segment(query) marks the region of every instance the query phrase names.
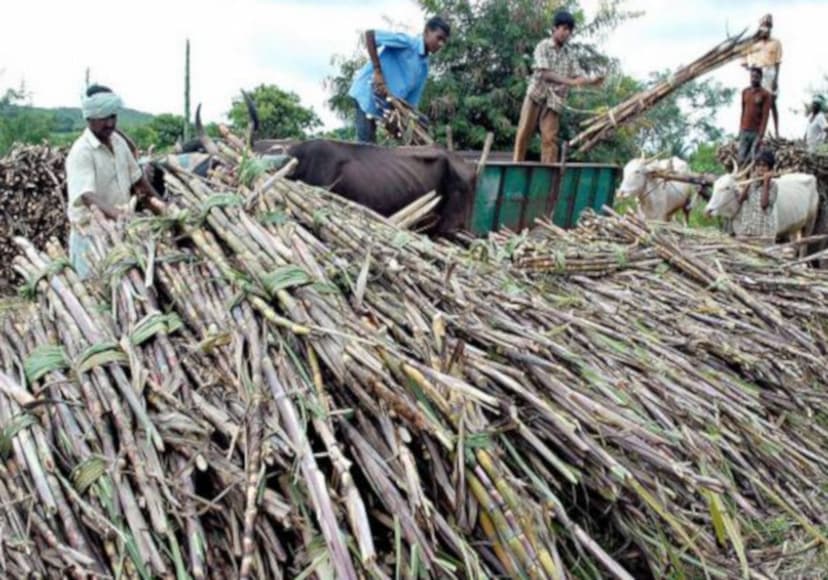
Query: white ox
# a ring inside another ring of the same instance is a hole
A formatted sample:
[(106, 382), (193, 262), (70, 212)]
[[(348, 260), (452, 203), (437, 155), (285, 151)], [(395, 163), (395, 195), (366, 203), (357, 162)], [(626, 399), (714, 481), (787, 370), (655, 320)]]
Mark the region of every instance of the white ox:
[[(798, 239), (812, 234), (818, 214), (819, 200), (816, 177), (810, 174), (790, 173), (775, 179), (777, 186), (777, 200), (774, 206), (777, 218), (776, 238)], [(739, 234), (739, 211), (741, 207), (737, 200), (745, 185), (738, 183), (738, 175), (725, 174), (714, 182), (712, 195), (704, 211), (710, 216), (718, 216), (734, 220), (734, 231)]]
[(635, 195), (638, 202), (638, 213), (647, 220), (669, 221), (680, 211), (684, 212), (685, 222), (689, 220), (689, 212), (697, 187), (687, 183), (656, 178), (651, 175), (655, 171), (663, 171), (679, 174), (689, 174), (689, 167), (686, 161), (676, 157), (660, 160), (637, 158), (628, 162), (623, 171), (623, 180), (617, 193), (620, 198)]

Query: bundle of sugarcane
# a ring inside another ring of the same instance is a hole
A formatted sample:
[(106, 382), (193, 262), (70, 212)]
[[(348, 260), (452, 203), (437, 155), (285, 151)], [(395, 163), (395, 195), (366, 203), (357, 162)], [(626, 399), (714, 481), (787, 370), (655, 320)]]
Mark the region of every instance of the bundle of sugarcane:
[[(81, 283), (57, 246), (43, 254), (21, 239), (24, 255), (15, 262), (37, 307), (7, 311), (0, 336), (1, 503), (0, 569), (6, 574), (239, 577), (589, 577), (675, 574), (762, 577), (811, 572), (826, 566), (828, 395), (816, 386), (826, 384), (825, 275), (791, 267), (759, 250), (737, 253), (723, 237), (651, 229), (632, 218), (595, 219), (569, 235), (553, 229), (528, 237), (499, 237), (464, 248), (425, 239), (321, 190), (261, 174), (247, 188), (220, 176), (212, 183), (178, 170), (168, 177), (176, 202), (120, 231), (98, 217), (99, 238), (94, 253), (98, 278)], [(600, 278), (528, 272), (512, 262), (528, 250), (556, 252), (589, 242), (643, 253), (630, 268)]]
[(11, 267), (12, 258), (16, 255), (17, 249), (11, 241), (14, 236), (25, 236), (33, 241), (38, 247), (42, 247), (46, 240), (53, 236), (64, 243), (68, 235), (68, 221), (65, 208), (66, 191), (65, 182), (64, 153), (59, 149), (46, 146), (17, 145), (13, 148), (5, 158), (0, 159), (0, 253), (0, 294), (6, 294), (14, 290), (18, 282)]
[(404, 145), (409, 146), (416, 146), (433, 145), (434, 141), (429, 132), (429, 120), (424, 114), (405, 101), (389, 95), (383, 108), (383, 124), (389, 135)]
[(732, 61), (742, 57), (752, 50), (756, 42), (756, 36), (745, 37), (746, 30), (739, 34), (724, 41), (690, 64), (679, 68), (666, 80), (633, 96), (604, 112), (587, 119), (580, 124), (584, 130), (569, 141), (568, 145), (571, 150), (584, 153), (590, 150), (598, 143), (612, 134), (618, 127), (631, 122), (651, 109), (682, 86)]

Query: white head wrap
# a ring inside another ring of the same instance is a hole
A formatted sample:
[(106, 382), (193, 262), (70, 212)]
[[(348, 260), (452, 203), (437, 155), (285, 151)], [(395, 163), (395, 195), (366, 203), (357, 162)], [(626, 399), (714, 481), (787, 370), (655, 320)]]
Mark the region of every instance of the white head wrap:
[(82, 101), (82, 111), (85, 119), (103, 119), (116, 114), (123, 105), (121, 98), (111, 92), (100, 92), (89, 97), (85, 97)]

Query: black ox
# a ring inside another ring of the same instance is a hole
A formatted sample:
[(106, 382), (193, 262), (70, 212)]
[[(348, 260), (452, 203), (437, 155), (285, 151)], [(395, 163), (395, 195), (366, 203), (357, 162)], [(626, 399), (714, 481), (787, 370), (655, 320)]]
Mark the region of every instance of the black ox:
[(370, 208), (384, 216), (389, 216), (434, 190), (442, 200), (435, 210), (438, 219), (428, 232), (437, 235), (445, 235), (463, 228), (473, 199), (476, 181), (474, 167), (457, 155), (437, 147), (413, 147), (391, 148), (329, 140), (313, 140), (294, 145), (288, 149), (288, 155), (299, 162), (288, 178), (327, 189), (345, 198)]

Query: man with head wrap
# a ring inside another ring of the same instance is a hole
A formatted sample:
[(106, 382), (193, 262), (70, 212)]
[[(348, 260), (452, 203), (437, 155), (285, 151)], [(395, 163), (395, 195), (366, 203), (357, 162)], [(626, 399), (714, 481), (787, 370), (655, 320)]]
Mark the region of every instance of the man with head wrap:
[(775, 133), (779, 137), (779, 128), (777, 104), (779, 92), (779, 76), (782, 57), (782, 43), (777, 39), (771, 37), (773, 26), (773, 18), (770, 13), (762, 17), (757, 35), (758, 41), (754, 49), (746, 55), (743, 66), (749, 69), (758, 67), (762, 72), (762, 87), (772, 95), (773, 99), (771, 106), (771, 112), (774, 123)]
[(121, 99), (107, 87), (92, 85), (87, 91), (82, 103), (82, 111), (88, 127), (73, 145), (66, 160), (68, 199), (68, 216), (70, 223), (69, 251), (72, 264), (79, 276), (86, 278), (90, 272), (87, 253), (90, 249), (95, 232), (90, 223), (90, 207), (97, 207), (108, 219), (116, 219), (128, 213), (132, 195), (153, 195), (154, 191), (144, 176), (126, 141), (116, 130), (118, 110), (122, 107)]

